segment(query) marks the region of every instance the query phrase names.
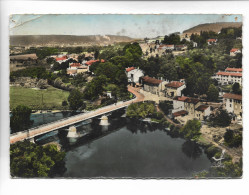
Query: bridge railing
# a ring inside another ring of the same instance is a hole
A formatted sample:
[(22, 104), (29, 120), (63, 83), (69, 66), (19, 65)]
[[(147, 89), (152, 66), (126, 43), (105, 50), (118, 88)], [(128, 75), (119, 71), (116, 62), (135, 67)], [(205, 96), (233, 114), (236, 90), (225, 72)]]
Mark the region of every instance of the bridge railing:
[(72, 116), (71, 116), (58, 120), (48, 123), (37, 126), (23, 131), (10, 134), (10, 136), (13, 136), (18, 135), (22, 133), (29, 133), (30, 131), (38, 129), (42, 127), (52, 125), (57, 123), (61, 121), (66, 121), (66, 120), (75, 118), (79, 117), (83, 115), (94, 113), (94, 112), (102, 110), (115, 106), (115, 105), (118, 106), (122, 104), (127, 103), (131, 101), (131, 102), (135, 100), (136, 100), (136, 95), (135, 98), (130, 100), (125, 101), (121, 101), (104, 107), (99, 108), (95, 110), (89, 111), (91, 112), (86, 112)]

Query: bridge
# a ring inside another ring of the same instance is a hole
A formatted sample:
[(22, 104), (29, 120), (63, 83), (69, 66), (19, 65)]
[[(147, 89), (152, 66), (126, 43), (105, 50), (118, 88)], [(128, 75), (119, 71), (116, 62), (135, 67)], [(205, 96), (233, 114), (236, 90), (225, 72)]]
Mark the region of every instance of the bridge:
[(144, 100), (144, 96), (138, 92), (138, 89), (130, 86), (128, 86), (128, 91), (132, 93), (136, 96), (136, 98), (128, 101), (123, 102), (119, 102), (105, 107), (100, 108), (96, 110), (84, 113), (66, 118), (46, 124), (36, 127), (23, 131), (15, 133), (10, 135), (10, 144), (27, 139), (31, 139), (39, 135), (41, 135), (61, 128), (72, 125), (79, 122), (92, 118), (123, 108), (128, 106), (133, 103), (142, 101)]

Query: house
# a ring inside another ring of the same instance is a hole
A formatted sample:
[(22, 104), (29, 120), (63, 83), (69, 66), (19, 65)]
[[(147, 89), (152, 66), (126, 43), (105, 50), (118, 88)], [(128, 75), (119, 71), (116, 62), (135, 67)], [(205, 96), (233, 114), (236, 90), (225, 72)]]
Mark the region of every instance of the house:
[(133, 68), (135, 67), (131, 67), (126, 69), (126, 74), (128, 79), (128, 83), (133, 83), (135, 84), (139, 83), (139, 79), (144, 76), (144, 72), (140, 69), (139, 68), (137, 69)]
[(187, 46), (185, 45), (175, 45), (175, 50), (178, 51), (183, 51), (187, 50)]
[(188, 97), (184, 96), (178, 96), (173, 99), (173, 106), (172, 115), (174, 118), (179, 116), (183, 117), (187, 115), (191, 118), (195, 118), (199, 120), (203, 120), (208, 116), (211, 114), (211, 108), (210, 106), (201, 104), (200, 100), (197, 98)]
[(174, 45), (167, 45), (163, 44), (159, 46), (158, 49), (167, 50), (174, 50), (175, 49)]
[(60, 65), (62, 62), (66, 62), (68, 60), (67, 56), (63, 56), (61, 57), (57, 57), (55, 58), (56, 62), (58, 62)]
[(77, 75), (77, 69), (67, 69), (67, 74), (71, 76), (73, 76)]
[(223, 102), (225, 106), (225, 109), (229, 112), (227, 113), (232, 113), (238, 116), (242, 117), (242, 95), (235, 94), (229, 93), (227, 93), (223, 95)]
[(143, 87), (143, 90), (151, 93), (154, 94), (161, 95), (159, 94), (160, 90), (160, 85), (162, 82), (162, 80), (160, 80), (146, 76), (142, 76), (144, 77), (141, 77), (141, 83)]
[[(220, 72), (216, 73), (216, 75), (211, 78), (213, 78), (217, 80), (219, 85), (223, 85), (234, 84), (236, 82), (240, 84), (241, 86), (242, 84), (242, 68), (240, 73), (240, 71), (235, 72), (233, 72), (232, 68), (227, 68), (225, 72)], [(235, 71), (235, 69), (233, 70)], [(237, 70), (239, 70), (238, 68)]]
[(176, 96), (181, 96), (182, 94), (182, 90), (186, 88), (186, 87), (185, 83), (178, 81), (173, 81), (171, 82), (166, 84), (165, 87), (165, 95), (166, 97), (170, 97), (172, 98)]
[(79, 63), (71, 63), (70, 65), (69, 63), (69, 68), (72, 69), (77, 69), (82, 65)]
[(208, 45), (215, 45), (216, 44), (218, 40), (216, 39), (208, 39), (207, 41)]
[(100, 60), (90, 60), (86, 62), (85, 63), (84, 65), (88, 66), (88, 72), (90, 72), (90, 67), (93, 63), (101, 61), (99, 62), (103, 63), (106, 61), (102, 59)]
[(241, 50), (237, 48), (232, 48), (230, 51), (230, 56), (236, 56), (237, 53), (241, 53)]
[(211, 114), (211, 107), (207, 105), (202, 105), (198, 106), (195, 110), (195, 118), (197, 118), (199, 120), (203, 120), (208, 116)]

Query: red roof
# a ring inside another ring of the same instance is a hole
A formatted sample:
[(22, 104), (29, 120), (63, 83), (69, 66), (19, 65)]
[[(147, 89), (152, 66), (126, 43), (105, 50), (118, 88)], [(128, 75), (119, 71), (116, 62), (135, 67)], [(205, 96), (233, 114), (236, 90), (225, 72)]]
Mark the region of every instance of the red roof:
[(184, 83), (177, 81), (173, 81), (165, 85), (167, 87), (178, 88), (184, 85)]
[[(99, 60), (89, 60), (91, 61), (87, 61), (85, 64), (90, 66), (91, 65), (96, 62), (99, 62)], [(105, 62), (105, 60), (101, 59), (101, 63)]]
[(231, 72), (242, 72), (242, 68), (226, 68), (225, 72), (226, 71)]
[(82, 65), (79, 63), (73, 63), (68, 66), (72, 67), (80, 67)]
[(183, 110), (173, 113), (173, 116), (176, 117), (188, 114), (188, 112), (184, 110)]
[(135, 69), (135, 67), (128, 67), (130, 68), (126, 68), (126, 72), (128, 72)]
[(242, 73), (238, 73), (228, 72), (219, 72), (217, 73), (216, 74), (216, 75), (229, 76), (235, 76), (242, 77)]
[(223, 95), (223, 98), (234, 99), (238, 100), (242, 100), (242, 95), (227, 93)]
[(189, 97), (184, 96), (177, 96), (173, 99), (176, 100), (180, 101), (184, 101)]
[(160, 80), (146, 76), (142, 77), (143, 82), (148, 83), (155, 84), (159, 85), (162, 81), (163, 80)]
[(216, 42), (218, 40), (216, 39), (209, 39), (206, 41), (211, 42)]
[(207, 105), (201, 105), (195, 109), (198, 111), (202, 111), (206, 110), (209, 106)]
[(67, 56), (62, 56), (64, 57), (60, 57), (56, 58), (56, 61), (63, 61), (67, 59)]
[(195, 104), (199, 102), (200, 100), (197, 98), (188, 97), (184, 96), (178, 96), (174, 98), (174, 100), (181, 101), (189, 103), (194, 103)]
[(235, 52), (239, 50), (238, 48), (233, 48), (229, 51), (231, 52)]

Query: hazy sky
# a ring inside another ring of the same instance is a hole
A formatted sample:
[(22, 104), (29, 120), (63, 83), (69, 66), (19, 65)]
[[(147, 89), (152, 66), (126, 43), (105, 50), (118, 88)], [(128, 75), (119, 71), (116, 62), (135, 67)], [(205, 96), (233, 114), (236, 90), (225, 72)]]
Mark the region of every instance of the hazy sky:
[(129, 36), (133, 38), (155, 37), (160, 35), (163, 36), (170, 33), (176, 32), (180, 32), (196, 25), (204, 23), (223, 22), (242, 22), (242, 15), (222, 15), (214, 14), (206, 15), (208, 14), (192, 15), (167, 15), (163, 14), (155, 15), (83, 15), (73, 14), (57, 15), (33, 15), (29, 14), (27, 15), (14, 15), (10, 16), (10, 35), (86, 35), (122, 35)]

